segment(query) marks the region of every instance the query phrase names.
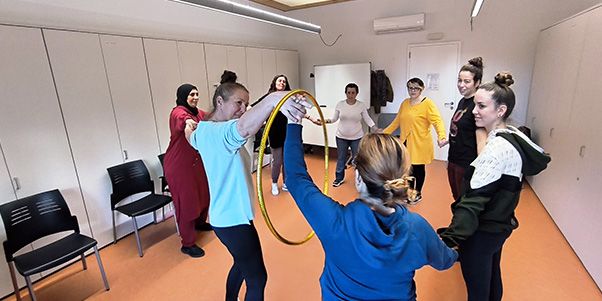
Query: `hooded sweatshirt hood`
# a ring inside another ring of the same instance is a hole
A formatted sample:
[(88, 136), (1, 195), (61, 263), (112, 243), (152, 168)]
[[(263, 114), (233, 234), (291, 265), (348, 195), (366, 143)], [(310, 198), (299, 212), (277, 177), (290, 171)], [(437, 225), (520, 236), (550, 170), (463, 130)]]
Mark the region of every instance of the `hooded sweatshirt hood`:
[(516, 128), (512, 126), (508, 126), (508, 129), (496, 131), (496, 135), (502, 137), (512, 144), (519, 153), (523, 162), (522, 167), (522, 173), (527, 176), (531, 176), (536, 175), (547, 168), (548, 163), (551, 161), (551, 157), (545, 153), (543, 149), (532, 141), (524, 134)]

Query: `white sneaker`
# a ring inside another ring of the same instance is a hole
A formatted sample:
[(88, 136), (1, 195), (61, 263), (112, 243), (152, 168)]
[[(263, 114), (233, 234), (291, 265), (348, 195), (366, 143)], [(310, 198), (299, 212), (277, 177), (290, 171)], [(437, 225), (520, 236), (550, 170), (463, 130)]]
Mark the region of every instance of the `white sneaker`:
[(283, 184), (282, 186), (282, 190), (284, 191), (288, 191), (288, 189), (286, 185), (287, 184)]
[(279, 194), (279, 191), (277, 183), (272, 183), (271, 190), (272, 195), (276, 196), (277, 195)]

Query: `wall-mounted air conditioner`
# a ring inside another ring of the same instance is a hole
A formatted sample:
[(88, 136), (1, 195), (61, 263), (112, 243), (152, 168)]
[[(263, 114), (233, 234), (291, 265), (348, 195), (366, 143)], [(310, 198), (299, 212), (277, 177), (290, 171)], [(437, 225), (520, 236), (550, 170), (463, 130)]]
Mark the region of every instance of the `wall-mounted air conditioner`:
[(410, 15), (405, 16), (376, 19), (373, 22), (373, 27), (376, 34), (391, 33), (397, 32), (416, 31), (423, 30), (425, 21), (425, 13)]

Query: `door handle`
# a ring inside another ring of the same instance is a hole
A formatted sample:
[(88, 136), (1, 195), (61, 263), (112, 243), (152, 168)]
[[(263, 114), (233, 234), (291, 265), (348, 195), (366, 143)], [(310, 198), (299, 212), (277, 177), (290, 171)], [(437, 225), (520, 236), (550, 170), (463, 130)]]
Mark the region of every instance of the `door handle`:
[(123, 151), (124, 155), (124, 160), (128, 160), (128, 154), (127, 150), (125, 150)]
[(584, 158), (585, 152), (585, 150), (586, 146), (584, 145), (583, 144), (580, 148), (579, 152), (579, 156), (582, 158)]
[(15, 186), (15, 190), (20, 190), (21, 188), (20, 182), (18, 177), (13, 177), (13, 179)]

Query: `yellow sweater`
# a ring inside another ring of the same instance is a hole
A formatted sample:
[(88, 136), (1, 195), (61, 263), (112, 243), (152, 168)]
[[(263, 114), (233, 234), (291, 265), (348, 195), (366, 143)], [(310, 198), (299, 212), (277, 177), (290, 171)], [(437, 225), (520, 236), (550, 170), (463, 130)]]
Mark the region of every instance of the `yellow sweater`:
[(388, 127), (384, 129), (384, 132), (390, 134), (399, 128), (401, 133), (400, 138), (402, 142), (406, 142), (412, 164), (430, 164), (434, 158), (434, 149), (430, 127), (432, 124), (436, 131), (439, 140), (446, 138), (445, 128), (439, 112), (434, 102), (429, 97), (424, 97), (424, 100), (415, 105), (411, 105), (409, 97), (403, 101), (395, 118)]

